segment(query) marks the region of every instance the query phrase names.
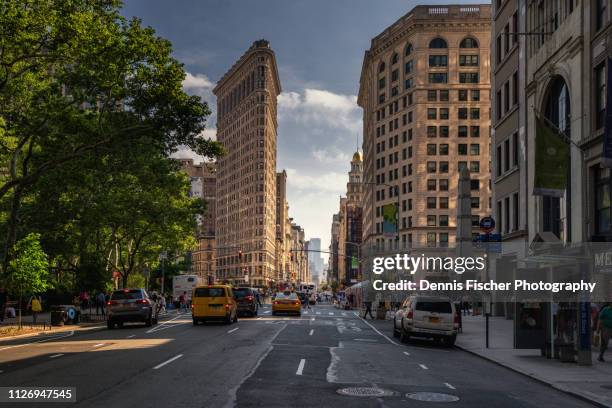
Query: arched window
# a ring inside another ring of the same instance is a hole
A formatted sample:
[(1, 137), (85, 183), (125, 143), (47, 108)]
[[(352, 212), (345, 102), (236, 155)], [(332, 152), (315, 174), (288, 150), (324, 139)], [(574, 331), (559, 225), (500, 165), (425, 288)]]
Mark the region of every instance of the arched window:
[(429, 45), (429, 48), (432, 49), (443, 49), (448, 48), (445, 40), (439, 37), (432, 39)]
[(460, 42), (460, 48), (479, 48), (478, 45), (477, 41), (473, 38), (469, 37), (465, 38)]
[(405, 56), (408, 56), (412, 54), (413, 49), (412, 44), (408, 43), (405, 49)]
[(569, 91), (564, 79), (560, 76), (555, 76), (548, 88), (548, 92), (545, 100), (544, 111), (544, 116), (562, 132), (569, 137), (571, 133), (570, 118), (570, 104)]
[(395, 64), (399, 61), (399, 57), (397, 53), (394, 53), (392, 56), (391, 62), (393, 66)]
[(384, 72), (384, 71), (386, 67), (385, 63), (381, 61), (379, 65), (378, 72), (380, 73)]

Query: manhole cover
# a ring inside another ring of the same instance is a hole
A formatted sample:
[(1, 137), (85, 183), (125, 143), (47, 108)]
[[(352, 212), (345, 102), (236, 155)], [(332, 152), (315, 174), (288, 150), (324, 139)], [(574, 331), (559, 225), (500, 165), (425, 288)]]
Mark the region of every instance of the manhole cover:
[(348, 396), (363, 397), (375, 397), (390, 396), (394, 394), (392, 391), (382, 389), (373, 387), (352, 387), (348, 388), (344, 388), (337, 390), (337, 393)]
[(426, 392), (417, 392), (411, 393), (406, 394), (406, 397), (415, 400), (429, 402), (454, 402), (459, 400), (459, 397), (453, 395), (440, 393)]

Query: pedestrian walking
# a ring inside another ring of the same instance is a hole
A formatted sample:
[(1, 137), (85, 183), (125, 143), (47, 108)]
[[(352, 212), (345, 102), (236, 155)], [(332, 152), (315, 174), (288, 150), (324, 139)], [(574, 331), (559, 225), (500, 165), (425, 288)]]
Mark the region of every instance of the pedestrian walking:
[(365, 311), (364, 314), (363, 319), (366, 320), (366, 316), (369, 314), (372, 319), (374, 319), (374, 315), (373, 317), (371, 306), (372, 308), (372, 302), (370, 301), (365, 301), (364, 303), (365, 307)]
[(8, 298), (6, 291), (4, 288), (0, 287), (0, 323), (3, 323), (5, 316), (5, 310)]
[(262, 296), (259, 290), (257, 290), (256, 292), (255, 290), (255, 295), (258, 306), (262, 306), (261, 297)]
[(612, 306), (610, 303), (606, 303), (602, 308), (599, 313), (598, 320), (598, 325), (600, 336), (600, 352), (598, 360), (601, 362), (604, 362), (604, 354), (607, 349), (609, 340), (612, 335)]
[(186, 312), (187, 308), (187, 302), (186, 295), (187, 295), (186, 291), (181, 294), (179, 298), (180, 310)]
[(96, 315), (100, 315), (101, 313), (104, 317), (105, 315), (105, 305), (106, 301), (105, 300), (105, 296), (104, 292), (100, 291), (96, 296), (95, 300), (96, 302)]
[(32, 314), (33, 323), (37, 323), (37, 317), (40, 312), (42, 312), (42, 306), (40, 298), (35, 295), (33, 295), (30, 299), (28, 303), (27, 308), (31, 310)]

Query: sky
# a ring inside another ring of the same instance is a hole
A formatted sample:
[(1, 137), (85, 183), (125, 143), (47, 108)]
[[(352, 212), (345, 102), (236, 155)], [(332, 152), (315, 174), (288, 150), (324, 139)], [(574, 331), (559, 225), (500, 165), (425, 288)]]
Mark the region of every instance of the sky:
[[(123, 14), (129, 17), (136, 16), (173, 44), (173, 55), (184, 64), (187, 75), (183, 85), (186, 92), (199, 95), (207, 101), (213, 111), (204, 136), (214, 138), (216, 125), (216, 102), (212, 90), (216, 82), (249, 47), (257, 39), (267, 39), (275, 51), (282, 91), (278, 98), (278, 140), (277, 171), (286, 170), (288, 175), (287, 192), (290, 216), (305, 229), (307, 239), (318, 236), (322, 241), (322, 249), (329, 247), (332, 215), (338, 211), (340, 194), (345, 196), (351, 157), (362, 141), (362, 110), (356, 103), (364, 51), (370, 47), (370, 40), (418, 4), (446, 4), (450, 2), (421, 2), (402, 0), (125, 0)], [(190, 151), (179, 151), (178, 157), (194, 156)]]

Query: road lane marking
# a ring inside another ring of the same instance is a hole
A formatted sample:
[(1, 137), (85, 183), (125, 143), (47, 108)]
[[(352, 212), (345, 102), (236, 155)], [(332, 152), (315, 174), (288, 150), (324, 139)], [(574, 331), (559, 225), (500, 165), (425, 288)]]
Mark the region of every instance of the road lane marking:
[(137, 335), (133, 334), (126, 337), (127, 338), (132, 338), (136, 336)]
[(410, 353), (409, 353), (405, 351), (402, 353), (406, 355), (406, 356), (410, 356)]
[(423, 364), (419, 364), (420, 367), (425, 370), (428, 370), (428, 367)]
[(240, 328), (235, 328), (233, 329), (232, 329), (226, 332), (229, 333), (227, 334), (234, 332)]
[(320, 312), (316, 312), (316, 315), (320, 315), (322, 313)]
[(313, 317), (309, 320), (314, 321), (315, 321), (315, 317)]
[(307, 311), (302, 312), (306, 315), (310, 313)]
[(267, 310), (263, 312), (265, 313), (263, 314), (266, 314), (271, 313), (269, 312), (271, 311)]
[(263, 319), (263, 317), (258, 317), (257, 320), (259, 320)]
[(309, 333), (310, 336), (312, 336), (314, 332), (314, 329), (311, 329)]
[(301, 377), (305, 364), (306, 359), (301, 359), (296, 372), (296, 375), (300, 375)]
[(456, 390), (455, 389), (457, 388), (452, 385), (448, 383), (444, 383), (444, 385), (450, 389)]
[(182, 357), (183, 355), (184, 354), (180, 354), (176, 356), (157, 365), (158, 366), (153, 367), (154, 370), (156, 370), (178, 359)]
[(341, 313), (342, 316), (346, 316), (346, 313), (344, 312)]
[(93, 346), (93, 348), (95, 348), (100, 347), (105, 345), (105, 343), (100, 343)]
[(185, 324), (188, 322), (179, 322), (175, 325), (169, 325), (167, 324), (173, 322), (181, 317), (185, 317), (185, 314), (178, 314), (178, 315), (171, 319), (167, 320), (160, 324), (146, 331), (146, 334), (148, 334), (174, 327), (181, 324)]
[(59, 357), (64, 355), (63, 353), (59, 353), (59, 354), (52, 355), (48, 358), (52, 358), (51, 359)]
[(52, 340), (68, 337), (72, 336), (74, 333), (74, 331), (70, 331), (65, 335), (59, 335), (32, 342), (14, 345), (1, 348), (0, 347), (0, 351), (7, 350), (7, 349), (16, 348), (38, 343), (46, 342)]
[(335, 314), (333, 312), (329, 312), (329, 315), (332, 316)]
[[(391, 343), (395, 345), (399, 345), (398, 344), (387, 336), (382, 333), (372, 325), (364, 319), (361, 320), (377, 333), (382, 336), (386, 339)], [(354, 315), (358, 317), (361, 317), (355, 312), (354, 311)]]

